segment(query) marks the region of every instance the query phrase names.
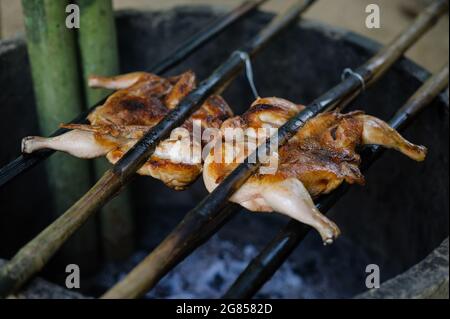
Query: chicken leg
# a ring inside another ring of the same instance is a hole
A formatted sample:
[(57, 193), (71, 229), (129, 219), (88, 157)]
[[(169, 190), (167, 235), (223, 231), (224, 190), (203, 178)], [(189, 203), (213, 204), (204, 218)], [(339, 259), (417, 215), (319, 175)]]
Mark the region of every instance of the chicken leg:
[[(77, 130), (73, 130), (58, 136), (49, 138), (34, 136), (25, 137), (22, 141), (22, 153), (29, 154), (42, 149), (51, 149), (68, 153), (73, 156), (85, 159), (92, 159), (105, 155), (116, 147), (112, 137), (110, 139), (110, 143), (98, 143), (93, 132)], [(105, 142), (110, 137), (104, 136)]]
[(375, 117), (364, 114), (356, 116), (363, 122), (362, 143), (364, 145), (379, 145), (397, 150), (415, 161), (422, 161), (425, 159), (427, 152), (427, 148), (423, 146), (413, 144), (401, 136), (397, 131), (392, 128), (385, 122)]
[(306, 188), (304, 186), (298, 179), (292, 178), (288, 178), (277, 182), (273, 182), (262, 190), (261, 195), (267, 205), (277, 212), (283, 214), (303, 223), (309, 225), (318, 231), (325, 245), (333, 243), (333, 240), (339, 236), (340, 231), (337, 225), (319, 212)]

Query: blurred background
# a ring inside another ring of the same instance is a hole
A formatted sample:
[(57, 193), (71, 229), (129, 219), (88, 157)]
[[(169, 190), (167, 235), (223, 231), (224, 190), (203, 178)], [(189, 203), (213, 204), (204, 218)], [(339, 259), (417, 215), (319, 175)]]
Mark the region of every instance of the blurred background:
[[(387, 43), (396, 34), (409, 24), (414, 17), (430, 0), (320, 0), (306, 13), (305, 18), (314, 19), (336, 26), (348, 29), (376, 40), (382, 43)], [(432, 72), (437, 71), (441, 66), (441, 61), (445, 61), (449, 53), (449, 41), (448, 37), (449, 21), (448, 15), (439, 22), (438, 26), (434, 28), (408, 52), (407, 56)], [(213, 5), (228, 9), (237, 5), (244, 0), (114, 0), (115, 9), (162, 10), (168, 9), (174, 6), (199, 5)], [(6, 38), (19, 35), (24, 31), (21, 6), (21, 0), (0, 0), (0, 38)], [(366, 29), (365, 24), (366, 15), (365, 10), (367, 5), (372, 3), (379, 4), (381, 11), (381, 29)], [(293, 0), (273, 0), (264, 5), (263, 10), (275, 12), (281, 10), (290, 4)]]

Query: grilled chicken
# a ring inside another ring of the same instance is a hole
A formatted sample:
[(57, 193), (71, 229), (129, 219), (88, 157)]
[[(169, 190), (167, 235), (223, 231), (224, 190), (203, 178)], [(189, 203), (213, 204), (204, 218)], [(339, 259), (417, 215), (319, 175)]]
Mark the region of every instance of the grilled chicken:
[[(45, 148), (63, 151), (77, 157), (87, 159), (105, 156), (111, 163), (115, 163), (151, 128), (167, 115), (171, 109), (175, 108), (183, 98), (196, 87), (195, 73), (187, 72), (179, 76), (168, 78), (160, 77), (149, 73), (137, 72), (113, 77), (104, 77), (92, 76), (89, 80), (90, 87), (99, 87), (117, 90), (104, 103), (88, 116), (89, 125), (67, 124), (61, 126), (72, 130), (64, 134), (52, 138), (34, 137), (25, 137), (22, 142), (22, 153), (31, 153)], [(171, 137), (159, 143), (154, 153), (144, 165), (137, 172), (142, 175), (149, 175), (161, 180), (168, 186), (178, 190), (183, 189), (192, 182), (200, 175), (202, 168), (201, 156), (193, 157), (193, 148), (201, 146), (208, 141), (198, 141), (192, 138), (194, 121), (199, 120), (201, 124), (200, 130), (207, 128), (220, 128), (222, 121), (231, 116), (232, 112), (226, 102), (219, 96), (213, 95), (207, 99), (200, 109), (193, 114), (183, 125), (172, 132)]]
[[(426, 147), (413, 145), (406, 140), (384, 122), (377, 118), (367, 115), (360, 111), (345, 114), (330, 112), (322, 113), (306, 122), (293, 138), (271, 155), (277, 158), (278, 166), (274, 174), (255, 174), (229, 199), (252, 211), (259, 212), (269, 212), (276, 211), (313, 227), (320, 233), (324, 244), (330, 244), (341, 233), (337, 225), (319, 212), (312, 200), (322, 194), (326, 194), (337, 188), (342, 182), (364, 184), (364, 178), (359, 169), (360, 157), (356, 151), (358, 146), (372, 144), (395, 149), (416, 161), (423, 161), (426, 155)], [(232, 169), (256, 147), (256, 139), (246, 139), (254, 144), (251, 148), (246, 143), (232, 155), (238, 160), (228, 164), (214, 159), (218, 152), (222, 153), (217, 158), (224, 158), (231, 149), (224, 138), (226, 128), (256, 129), (266, 127), (278, 128), (290, 118), (306, 107), (278, 98), (259, 98), (244, 115), (227, 119), (221, 126), (222, 138), (219, 148), (212, 148), (204, 163), (203, 176), (206, 187), (211, 193)]]

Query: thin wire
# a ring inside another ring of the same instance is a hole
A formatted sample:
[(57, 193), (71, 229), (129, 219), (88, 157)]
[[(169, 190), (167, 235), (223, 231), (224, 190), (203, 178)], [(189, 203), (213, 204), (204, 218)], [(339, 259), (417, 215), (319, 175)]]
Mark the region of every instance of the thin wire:
[(236, 54), (245, 62), (246, 76), (255, 99), (259, 98), (260, 96), (256, 88), (255, 82), (254, 79), (254, 75), (250, 57), (249, 54), (243, 51), (238, 50), (233, 53)]

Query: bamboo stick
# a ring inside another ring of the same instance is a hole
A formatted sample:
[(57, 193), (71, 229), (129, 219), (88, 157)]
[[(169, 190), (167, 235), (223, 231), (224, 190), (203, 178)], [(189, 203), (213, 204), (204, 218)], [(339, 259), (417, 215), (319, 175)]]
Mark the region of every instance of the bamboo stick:
[[(236, 280), (225, 294), (223, 298), (230, 299), (244, 299), (251, 298), (273, 275), (301, 242), (310, 230), (310, 227), (291, 219), (290, 221), (249, 264)], [(389, 122), (390, 126), (398, 130), (406, 128), (415, 117), (427, 106), (448, 86), (449, 68), (448, 63), (442, 70), (432, 77), (423, 84), (396, 113)], [(344, 184), (329, 195), (322, 197), (317, 204), (317, 208), (325, 214), (347, 191), (351, 186), (347, 184)], [(363, 153), (363, 159), (362, 170), (367, 171), (377, 158), (381, 156), (385, 149), (378, 147), (368, 147)]]
[[(104, 89), (93, 89), (87, 86), (89, 75), (113, 76), (119, 74), (119, 59), (113, 5), (111, 0), (78, 0), (77, 3), (80, 9), (80, 29), (78, 29), (78, 44), (80, 51), (86, 105), (92, 105), (109, 95), (112, 91)], [(125, 258), (132, 253), (134, 246), (134, 224), (128, 191), (124, 190), (120, 195), (113, 199), (100, 211), (100, 231), (103, 254), (106, 260), (113, 261)], [(110, 167), (106, 159), (101, 158), (94, 161), (95, 175), (97, 180)]]
[[(101, 242), (103, 257), (108, 261), (117, 261), (122, 260), (130, 256), (134, 250), (136, 238), (135, 229), (135, 221), (131, 204), (130, 193), (128, 189), (125, 189), (102, 208), (99, 215)], [(102, 158), (95, 161), (95, 175), (98, 180), (109, 168), (110, 164), (106, 159)]]
[[(148, 72), (162, 74), (178, 64), (198, 49), (221, 33), (227, 28), (247, 15), (252, 12), (267, 0), (255, 0), (245, 2), (228, 13), (211, 22), (204, 28), (190, 37), (184, 42), (168, 54), (166, 58), (155, 64)], [(21, 155), (0, 169), (0, 187), (5, 185), (13, 179), (23, 173), (32, 168), (56, 152), (52, 150), (44, 150), (31, 154)], [(105, 98), (94, 105), (88, 110), (82, 112), (69, 123), (73, 123), (84, 124), (89, 113), (105, 102)], [(49, 136), (58, 136), (68, 131), (60, 128)]]
[[(239, 71), (244, 63), (238, 54), (232, 54), (227, 61), (220, 66), (209, 78), (201, 83), (198, 88), (188, 95), (184, 100), (153, 128), (127, 153), (121, 159), (112, 169), (107, 171), (101, 179), (74, 205), (65, 212), (62, 216), (26, 245), (5, 266), (0, 269), (0, 297), (5, 296), (21, 287), (32, 275), (41, 270), (51, 257), (59, 248), (86, 220), (92, 214), (120, 191), (121, 187), (125, 185), (135, 174), (136, 170), (141, 167), (153, 152), (157, 144), (163, 139), (169, 136), (170, 132), (182, 123), (191, 113), (195, 111), (208, 96), (218, 89)], [(303, 2), (296, 2), (294, 6), (285, 13), (279, 15), (250, 42), (240, 50), (251, 55), (255, 54), (275, 36), (282, 30), (290, 24), (315, 1), (311, 0)], [(47, 243), (38, 250), (34, 249), (38, 243)]]
[[(27, 47), (30, 61), (40, 129), (43, 134), (47, 134), (60, 123), (59, 119), (71, 117), (81, 112), (83, 106), (77, 62), (75, 35), (73, 30), (67, 29), (65, 25), (66, 14), (65, 9), (69, 1), (37, 0), (22, 0), (27, 39)], [(46, 166), (55, 214), (65, 210), (87, 189), (91, 186), (89, 163), (81, 161), (64, 154), (57, 154)], [(78, 263), (87, 272), (95, 267), (98, 253), (95, 221), (91, 221), (82, 230), (68, 245), (63, 251), (63, 259)]]
[[(210, 234), (214, 233), (222, 223), (218, 222), (216, 219), (222, 220), (227, 218), (222, 214), (222, 210), (231, 196), (256, 170), (259, 166), (259, 162), (250, 164), (246, 160), (227, 176), (223, 182), (189, 213), (161, 244), (156, 247), (152, 252), (120, 282), (104, 294), (103, 298), (132, 298), (141, 296), (175, 265), (181, 261), (185, 255), (182, 251), (191, 251), (196, 248), (184, 243), (196, 243), (193, 239), (203, 235), (201, 231), (206, 231)], [(438, 0), (428, 7), (414, 22), (409, 28), (356, 71), (366, 82), (373, 83), (392, 66), (413, 43), (428, 30), (447, 9), (446, 1)], [(278, 145), (283, 145), (309, 119), (335, 105), (341, 100), (362, 89), (360, 79), (353, 76), (346, 79), (310, 104), (306, 109), (295, 116), (278, 130)], [(249, 158), (258, 158), (252, 154)], [(203, 216), (199, 219), (195, 220), (196, 216)], [(269, 144), (265, 149), (272, 149)], [(272, 143), (270, 138), (266, 144)]]

